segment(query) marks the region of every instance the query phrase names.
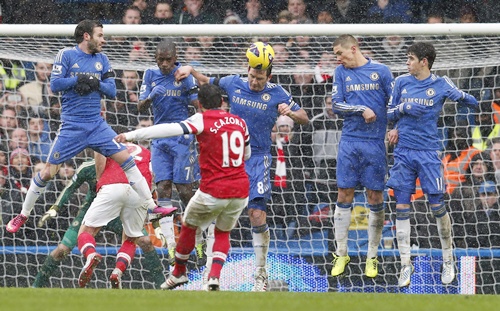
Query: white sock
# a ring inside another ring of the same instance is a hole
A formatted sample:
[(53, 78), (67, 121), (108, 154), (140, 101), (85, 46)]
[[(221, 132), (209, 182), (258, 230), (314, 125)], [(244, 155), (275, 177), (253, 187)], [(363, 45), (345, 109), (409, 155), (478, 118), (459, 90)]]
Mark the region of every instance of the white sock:
[(385, 212), (386, 211), (382, 210), (377, 212), (370, 211), (369, 215), (368, 236), (369, 243), (368, 247), (367, 258), (372, 258), (377, 257), (378, 248), (380, 244), (384, 224), (385, 216)]
[(161, 230), (165, 237), (167, 241), (167, 248), (170, 249), (175, 249), (176, 245), (174, 227), (173, 220), (174, 216), (169, 216), (161, 218), (159, 222)]
[(141, 199), (146, 201), (147, 209), (152, 210), (156, 207), (156, 205), (152, 197), (150, 188), (146, 180), (136, 165), (124, 171), (128, 179), (129, 183), (136, 192), (137, 192)]
[(410, 229), (411, 231), (410, 224), (410, 219), (400, 220), (396, 219), (396, 233), (401, 262), (401, 265), (410, 265)]
[(258, 233), (252, 232), (253, 244), (255, 254), (256, 258), (255, 257), (257, 267), (266, 267), (267, 258), (270, 241), (270, 232), (268, 227), (267, 230), (261, 233)]
[(210, 224), (207, 230), (206, 251), (207, 260), (206, 265), (207, 269), (210, 269), (212, 264), (213, 258), (213, 248), (215, 240), (214, 233), (215, 228), (215, 224), (213, 223), (211, 224)]
[[(31, 179), (30, 185), (23, 203), (22, 206), (21, 214), (25, 216), (29, 216), (34, 207), (35, 203), (40, 196), (45, 190), (46, 188), (47, 182), (42, 182), (38, 173), (33, 179)], [(36, 177), (38, 184), (44, 183), (43, 187), (36, 184), (34, 180)]]
[(334, 214), (334, 232), (336, 244), (336, 256), (347, 256), (348, 232), (351, 220), (351, 208), (343, 208), (336, 206)]
[(444, 262), (453, 260), (453, 248), (452, 244), (451, 225), (450, 215), (447, 212), (445, 215), (436, 219), (437, 226), (441, 244), (443, 260)]

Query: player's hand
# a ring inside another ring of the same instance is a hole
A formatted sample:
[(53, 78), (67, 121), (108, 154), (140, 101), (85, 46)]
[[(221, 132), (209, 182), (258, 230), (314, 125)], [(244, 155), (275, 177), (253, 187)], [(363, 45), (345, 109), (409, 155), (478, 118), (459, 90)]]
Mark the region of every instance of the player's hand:
[(123, 143), (127, 142), (127, 141), (126, 137), (124, 133), (120, 134), (118, 134), (114, 139), (115, 141), (119, 143)]
[(396, 129), (391, 129), (387, 134), (387, 136), (389, 144), (393, 145), (397, 144), (399, 136), (398, 134), (398, 130)]
[(180, 136), (179, 137), (177, 141), (177, 142), (184, 145), (190, 145), (193, 140), (193, 138), (192, 136), (188, 134), (185, 134)]
[(154, 87), (148, 97), (149, 98), (152, 100), (156, 98), (156, 97), (160, 95), (164, 95), (166, 93), (166, 89), (165, 87), (161, 85), (156, 85), (158, 86)]
[(89, 85), (91, 92), (98, 91), (100, 87), (100, 83), (99, 79), (96, 78), (92, 76), (89, 76), (87, 82), (88, 86)]
[(81, 96), (84, 96), (92, 92), (91, 88), (88, 82), (89, 78), (89, 76), (85, 75), (78, 75), (77, 79), (77, 83), (74, 88), (75, 92)]
[(192, 66), (180, 66), (182, 67), (178, 68), (174, 74), (176, 81), (179, 81), (183, 79), (188, 77), (191, 74), (192, 70)]
[(404, 114), (410, 115), (416, 117), (420, 117), (426, 113), (427, 111), (427, 107), (419, 104), (411, 103), (407, 103), (403, 104), (399, 104), (399, 111), (403, 114)]
[(156, 219), (151, 222), (153, 226), (156, 238), (161, 241), (162, 245), (162, 247), (166, 247), (167, 245), (167, 240), (165, 236), (161, 230), (160, 224), (159, 223), (159, 219)]
[(373, 110), (367, 107), (364, 111), (362, 115), (365, 120), (365, 123), (371, 123), (375, 122), (376, 118), (376, 115)]
[(52, 205), (50, 209), (46, 211), (39, 221), (38, 220), (37, 226), (40, 228), (44, 226), (46, 222), (53, 218), (56, 218), (58, 214), (58, 208), (60, 208), (56, 205)]

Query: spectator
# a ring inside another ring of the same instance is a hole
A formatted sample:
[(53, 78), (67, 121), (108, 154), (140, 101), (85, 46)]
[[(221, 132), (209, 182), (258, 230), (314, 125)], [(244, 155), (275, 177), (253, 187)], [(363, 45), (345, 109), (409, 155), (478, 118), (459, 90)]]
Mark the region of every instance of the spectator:
[(9, 173), (9, 177), (13, 186), (17, 189), (23, 194), (27, 193), (30, 183), (32, 175), (31, 166), (31, 161), (29, 151), (23, 148), (15, 148), (11, 153), (9, 162), (10, 164)]
[(23, 95), (29, 107), (30, 107), (36, 112), (40, 114), (45, 114), (50, 105), (49, 97), (53, 95), (50, 89), (49, 84), (49, 79), (52, 68), (52, 64), (43, 62), (35, 62), (35, 81), (25, 84), (19, 88), (19, 92)]
[(335, 0), (332, 9), (332, 15), (334, 23), (345, 24), (353, 24), (358, 23), (365, 20), (367, 10), (366, 3), (369, 1), (357, 0)]
[(1, 142), (6, 148), (8, 145), (8, 140), (10, 137), (12, 130), (18, 127), (19, 125), (17, 117), (17, 114), (15, 109), (10, 107), (6, 107), (2, 110), (2, 114), (0, 118), (0, 130)]
[(224, 19), (223, 24), (241, 24), (243, 23), (240, 17), (234, 12), (230, 10), (226, 10), (226, 15)]
[(480, 112), (475, 114), (475, 126), (472, 127), (471, 132), (472, 139), (474, 147), (482, 151), (486, 150), (492, 139), (496, 137), (500, 136), (500, 124), (494, 124), (494, 117), (492, 111), (492, 103), (488, 101), (484, 101), (479, 104)]
[(375, 59), (380, 62), (388, 64), (395, 63), (399, 63), (404, 62), (407, 56), (408, 43), (404, 37), (397, 35), (388, 35), (383, 38), (380, 43), (381, 46), (376, 50)]
[(139, 39), (132, 41), (132, 48), (129, 53), (129, 61), (133, 62), (136, 61), (149, 62), (152, 58), (152, 57), (148, 50), (148, 46), (146, 41)]
[(306, 12), (306, 5), (305, 0), (288, 0), (288, 10), (292, 15), (296, 23), (301, 24), (310, 24), (313, 22), (312, 21)]
[(479, 153), (472, 157), (470, 164), (466, 171), (466, 180), (451, 194), (450, 209), (457, 211), (469, 211), (474, 210), (474, 205), (479, 196), (478, 189), (481, 184), (486, 181), (495, 181), (494, 170), (489, 154), (482, 152), (484, 153)]
[(178, 11), (174, 18), (176, 24), (219, 24), (220, 22), (215, 14), (207, 9), (204, 5), (204, 0), (184, 0), (184, 5), (179, 12)]
[(465, 248), (469, 249), (474, 248), (496, 248), (500, 247), (500, 214), (498, 189), (495, 183), (491, 181), (485, 181), (478, 187), (479, 200), (476, 200), (474, 209), (463, 211), (460, 218), (454, 220), (455, 224), (454, 229), (459, 235), (455, 240), (457, 247)]
[(409, 5), (405, 1), (399, 0), (377, 0), (377, 3), (370, 7), (367, 13), (367, 18), (369, 22), (374, 23), (407, 23), (411, 22), (412, 18), (411, 11)]
[(29, 143), (28, 148), (29, 152), (32, 157), (36, 158), (37, 162), (45, 162), (50, 151), (50, 147), (52, 142), (48, 132), (44, 131), (45, 125), (44, 121), (39, 115), (33, 114), (28, 118), (28, 139)]
[(246, 13), (241, 19), (244, 24), (256, 24), (260, 21), (261, 17), (261, 4), (260, 0), (247, 0), (245, 4), (245, 11)]
[(11, 152), (17, 148), (28, 149), (29, 143), (27, 132), (24, 128), (19, 127), (14, 129), (13, 129), (10, 136), (9, 135), (9, 140), (8, 145)]
[(293, 17), (292, 13), (290, 11), (286, 10), (283, 10), (279, 12), (277, 18), (277, 23), (280, 24), (288, 24), (292, 23)]
[[(138, 123), (136, 127), (136, 129), (139, 129), (151, 126), (153, 125), (153, 121), (151, 117), (142, 115), (144, 116), (138, 116)], [(150, 149), (151, 140), (145, 140), (141, 141), (138, 141), (137, 144), (147, 149)]]
[(121, 125), (127, 127), (135, 127), (137, 124), (137, 118), (138, 112), (137, 108), (139, 92), (140, 80), (139, 73), (135, 70), (124, 70), (117, 81), (117, 95), (115, 100), (107, 101), (107, 108), (106, 119), (109, 124), (114, 125)]
[(495, 179), (498, 185), (499, 183), (500, 185), (500, 137), (496, 137), (492, 139), (492, 142), (490, 150), (490, 159), (491, 157), (493, 167), (495, 171)]
[(322, 10), (318, 12), (316, 22), (318, 24), (329, 24), (333, 23), (333, 18), (332, 13), (326, 10)]
[(277, 120), (271, 136), (275, 146), (271, 150), (273, 158), (273, 162), (271, 170), (272, 192), (270, 213), (275, 234), (277, 239), (292, 238), (300, 218), (306, 214), (306, 208), (305, 185), (303, 181), (311, 176), (312, 162), (307, 160), (311, 158), (311, 152), (309, 147), (305, 146), (300, 147), (300, 142), (303, 142), (304, 131), (294, 132), (294, 121), (287, 116), (280, 116)]
[(152, 25), (153, 24), (171, 24), (175, 23), (172, 6), (169, 2), (158, 2), (156, 5), (153, 17), (151, 20)]
[(203, 66), (202, 62), (203, 56), (203, 49), (201, 45), (197, 42), (193, 42), (186, 46), (183, 54), (184, 56), (184, 61), (189, 65), (194, 67), (198, 67)]
[(476, 8), (473, 5), (467, 4), (463, 6), (462, 5), (459, 16), (459, 22), (462, 23), (477, 23), (478, 21), (478, 16)]
[(125, 24), (141, 24), (141, 13), (142, 13), (139, 7), (133, 5), (128, 7), (127, 7), (124, 12), (122, 19), (122, 23)]

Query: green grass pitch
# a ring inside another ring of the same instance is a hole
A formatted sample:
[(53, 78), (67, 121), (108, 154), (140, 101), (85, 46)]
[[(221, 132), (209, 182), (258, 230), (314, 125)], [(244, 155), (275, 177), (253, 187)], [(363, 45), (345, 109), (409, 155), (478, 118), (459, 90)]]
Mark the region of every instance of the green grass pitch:
[(448, 311), (497, 310), (500, 304), (500, 296), (427, 295), (393, 294), (332, 293), (308, 293), (274, 292), (260, 293), (223, 291), (219, 292), (184, 291), (90, 289), (43, 289), (21, 288), (0, 288), (0, 309), (7, 311), (52, 311), (63, 310), (67, 311), (100, 310), (134, 311), (151, 310), (188, 311), (210, 311), (214, 310), (229, 311), (249, 311), (253, 310), (266, 311), (284, 310), (319, 311), (326, 310), (331, 311), (370, 310), (391, 311), (431, 310)]

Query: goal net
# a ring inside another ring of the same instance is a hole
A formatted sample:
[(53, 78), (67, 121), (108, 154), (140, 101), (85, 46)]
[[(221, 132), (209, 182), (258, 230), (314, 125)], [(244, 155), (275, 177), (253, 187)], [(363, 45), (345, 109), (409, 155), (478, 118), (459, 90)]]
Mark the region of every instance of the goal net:
[[(268, 223), (271, 229), (271, 245), (268, 265), (271, 290), (363, 292), (446, 293), (500, 293), (500, 275), (497, 268), (500, 263), (500, 238), (498, 210), (481, 216), (481, 182), (489, 179), (496, 185), (494, 164), (490, 158), (491, 144), (463, 170), (464, 179), (447, 198), (447, 208), (453, 218), (455, 253), (458, 275), (454, 283), (445, 287), (440, 282), (441, 251), (435, 220), (423, 196), (416, 195), (412, 205), (412, 258), (416, 269), (410, 287), (401, 290), (396, 285), (400, 267), (395, 234), (395, 205), (389, 191), (386, 195), (386, 219), (379, 251), (379, 275), (371, 280), (363, 274), (367, 248), (368, 211), (364, 190), (357, 190), (352, 214), (348, 246), (351, 262), (342, 278), (330, 278), (332, 253), (335, 249), (332, 214), (337, 196), (335, 170), (338, 142), (342, 128), (341, 121), (324, 109), (330, 99), (332, 73), (337, 63), (331, 46), (338, 34), (349, 33), (356, 36), (365, 55), (388, 65), (395, 77), (406, 72), (406, 48), (417, 40), (434, 43), (438, 54), (433, 67), (433, 73), (447, 76), (461, 89), (475, 96), (481, 103), (481, 114), (494, 114), (494, 100), (500, 102), (500, 51), (499, 24), (381, 25), (331, 25), (104, 25), (107, 44), (104, 48), (117, 74), (118, 97), (106, 100), (108, 122), (117, 130), (129, 130), (146, 124), (151, 115), (137, 113), (137, 97), (143, 71), (154, 65), (155, 46), (161, 39), (172, 37), (177, 42), (179, 63), (191, 65), (204, 74), (218, 77), (231, 74), (247, 74), (245, 51), (252, 41), (267, 41), (276, 51), (272, 81), (281, 84), (307, 112), (311, 121), (308, 125), (295, 126), (285, 149), (287, 172), (287, 188), (273, 186), (273, 195), (268, 207)], [(27, 179), (6, 174), (1, 199), (2, 211), (0, 286), (30, 286), (47, 255), (61, 239), (83, 202), (87, 190), (84, 186), (74, 194), (59, 216), (38, 229), (37, 223), (72, 176), (72, 172), (91, 154), (83, 152), (70, 163), (67, 171), (58, 174), (52, 187), (38, 200), (33, 214), (25, 226), (15, 235), (5, 232), (5, 223), (19, 213)], [(17, 106), (19, 126), (28, 126), (27, 115), (22, 113), (27, 106), (39, 107), (20, 88), (39, 79), (36, 63), (52, 63), (58, 49), (75, 45), (72, 36), (75, 25), (0, 25), (0, 53), (3, 90), (2, 105)], [(250, 290), (252, 285), (253, 257), (250, 224), (247, 215), (243, 215), (231, 235), (232, 250), (222, 275), (222, 290)], [(475, 113), (447, 101), (439, 122), (443, 154), (449, 155), (461, 150), (479, 121)], [(121, 238), (103, 229), (97, 238), (99, 250), (107, 259), (99, 266), (90, 286), (105, 288), (114, 264), (114, 258)], [(76, 247), (54, 272), (50, 287), (76, 287), (79, 272), (84, 263)], [(144, 256), (139, 252), (124, 278), (124, 288), (154, 288), (151, 278), (144, 266)], [(59, 94), (49, 94), (49, 107), (38, 108), (46, 122), (45, 131), (54, 137)], [(194, 255), (190, 261), (190, 289), (200, 289), (202, 266)], [(5, 172), (11, 172), (9, 139), (4, 139)], [(167, 249), (157, 248), (168, 274)], [(484, 161), (486, 173), (477, 173), (474, 167)], [(390, 164), (392, 159), (392, 148), (388, 147)], [(491, 129), (499, 119), (493, 118)], [(9, 130), (3, 122), (2, 132)], [(13, 96), (21, 94), (20, 102)]]

